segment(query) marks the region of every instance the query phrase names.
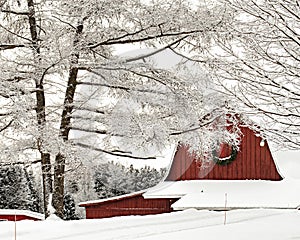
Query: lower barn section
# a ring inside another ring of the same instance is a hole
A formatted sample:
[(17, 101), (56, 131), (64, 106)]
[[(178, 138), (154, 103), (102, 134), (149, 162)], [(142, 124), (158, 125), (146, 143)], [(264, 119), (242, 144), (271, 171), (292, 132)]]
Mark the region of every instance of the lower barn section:
[(29, 216), (23, 215), (1, 215), (0, 213), (0, 221), (14, 221), (29, 220), (35, 220), (33, 221), (40, 220)]
[(44, 215), (42, 214), (26, 210), (7, 209), (0, 209), (0, 221), (15, 221), (28, 220), (32, 220), (36, 221), (40, 220), (44, 220)]
[(167, 213), (172, 211), (171, 206), (177, 199), (144, 199), (142, 195), (145, 192), (142, 192), (137, 194), (127, 195), (113, 198), (92, 202), (81, 203), (80, 206), (86, 208), (86, 219), (102, 218), (113, 217), (117, 216), (140, 215)]

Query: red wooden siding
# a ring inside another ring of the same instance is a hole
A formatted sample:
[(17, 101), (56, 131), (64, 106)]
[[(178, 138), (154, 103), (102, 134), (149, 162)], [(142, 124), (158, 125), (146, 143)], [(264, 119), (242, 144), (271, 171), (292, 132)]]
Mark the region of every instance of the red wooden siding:
[(2, 220), (13, 221), (30, 220), (35, 220), (33, 221), (42, 220), (40, 219), (39, 219), (32, 217), (24, 215), (19, 215), (13, 216), (15, 215), (1, 215), (0, 213), (0, 221)]
[[(235, 160), (231, 163), (225, 166), (218, 165), (213, 162), (210, 162), (207, 167), (201, 167), (201, 161), (187, 151), (187, 147), (179, 146), (175, 155), (170, 171), (166, 180), (172, 181), (179, 180), (213, 179), (216, 180), (243, 180), (248, 179), (281, 180), (283, 179), (279, 174), (276, 167), (267, 142), (265, 142), (264, 146), (260, 146), (261, 138), (256, 136), (253, 131), (248, 128), (241, 127), (241, 129), (243, 136), (238, 154)], [(231, 148), (226, 148), (222, 148), (221, 157), (228, 156), (231, 152)]]
[(109, 200), (99, 203), (85, 204), (79, 205), (86, 208), (86, 219), (101, 218), (112, 217), (116, 216), (139, 215), (143, 215), (164, 213), (171, 212), (171, 204), (175, 202), (175, 201), (179, 199), (143, 199), (142, 193), (130, 196), (120, 197), (119, 199)]

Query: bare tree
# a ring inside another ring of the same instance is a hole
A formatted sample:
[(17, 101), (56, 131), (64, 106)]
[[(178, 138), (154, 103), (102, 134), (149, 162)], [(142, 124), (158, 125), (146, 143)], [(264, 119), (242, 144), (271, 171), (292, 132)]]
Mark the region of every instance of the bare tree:
[(261, 1), (251, 0), (244, 1), (234, 0), (226, 0), (222, 2), (224, 9), (230, 16), (224, 29), (213, 37), (214, 47), (207, 50), (206, 66), (214, 73), (220, 84), (222, 91), (233, 97), (231, 102), (234, 107), (248, 116), (247, 122), (266, 138), (270, 138), (275, 142), (279, 143), (281, 147), (285, 147), (299, 149), (299, 138), (300, 110), (299, 106), (300, 94), (300, 30), (300, 6), (297, 0), (280, 1), (266, 0)]

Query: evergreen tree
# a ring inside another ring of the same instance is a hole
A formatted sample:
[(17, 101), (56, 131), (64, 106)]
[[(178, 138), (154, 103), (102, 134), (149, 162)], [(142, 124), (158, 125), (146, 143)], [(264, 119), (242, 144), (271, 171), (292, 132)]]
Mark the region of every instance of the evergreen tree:
[(165, 172), (165, 169), (161, 169), (159, 172), (157, 169), (146, 166), (140, 169), (135, 169), (132, 164), (127, 168), (120, 164), (112, 162), (108, 162), (97, 166), (94, 177), (95, 184), (94, 188), (99, 198), (107, 198), (141, 190), (149, 188), (156, 185), (164, 176)]
[(19, 166), (10, 166), (6, 167), (0, 167), (0, 208), (7, 209), (20, 209), (29, 210), (37, 212), (41, 212), (40, 204), (40, 200), (36, 188), (34, 178), (32, 173), (28, 173), (26, 169)]
[(136, 169), (132, 166), (134, 165), (130, 165), (129, 169), (128, 170), (128, 178), (130, 179), (131, 183), (129, 186), (129, 187), (132, 192), (134, 191), (138, 191), (139, 189), (138, 182), (137, 180), (140, 173), (139, 169)]
[(98, 166), (96, 171), (95, 174), (95, 191), (96, 191), (99, 198), (106, 198), (121, 195), (130, 192), (128, 185), (129, 185), (127, 180), (128, 180), (125, 167), (120, 164), (117, 164), (113, 162), (107, 162), (109, 163), (102, 164)]
[(64, 197), (64, 220), (78, 220), (79, 218), (76, 212), (76, 207), (74, 198), (68, 192)]
[[(66, 220), (70, 219), (81, 219), (85, 218), (85, 209), (80, 207), (79, 208), (79, 203), (93, 199), (97, 199), (97, 195), (94, 189), (94, 181), (93, 174), (91, 168), (84, 168), (79, 171), (70, 171), (66, 176), (66, 183), (64, 201), (67, 206), (65, 206), (64, 212), (68, 211), (67, 212), (68, 216), (74, 216), (65, 218)], [(74, 206), (75, 210), (75, 215), (73, 209), (72, 211), (68, 210), (71, 208), (74, 208), (69, 206)], [(68, 195), (70, 195), (72, 199), (70, 200)], [(73, 214), (68, 213), (72, 212), (73, 210)]]
[(32, 171), (29, 171), (29, 173), (25, 167), (24, 170), (27, 188), (28, 188), (28, 194), (29, 200), (27, 204), (28, 204), (28, 210), (30, 210), (36, 212), (42, 212), (40, 194), (39, 196), (37, 185)]
[(19, 168), (15, 167), (4, 167), (0, 168), (0, 208), (9, 209), (17, 209), (21, 207), (23, 205), (20, 202), (23, 196), (20, 196), (20, 180), (21, 178)]
[(106, 198), (110, 197), (110, 195), (108, 191), (108, 180), (110, 176), (109, 173), (108, 164), (110, 163), (105, 163), (107, 164), (102, 164), (98, 166), (95, 172), (95, 177), (94, 175), (95, 180), (95, 184), (94, 188), (99, 198)]

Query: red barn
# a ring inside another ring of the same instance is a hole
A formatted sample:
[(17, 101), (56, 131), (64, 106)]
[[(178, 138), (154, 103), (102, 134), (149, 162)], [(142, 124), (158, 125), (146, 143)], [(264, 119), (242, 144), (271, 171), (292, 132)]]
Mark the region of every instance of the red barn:
[(97, 218), (101, 218), (117, 216), (136, 215), (140, 215), (157, 214), (167, 212), (172, 212), (171, 204), (175, 202), (173, 198), (167, 199), (144, 199), (143, 195), (146, 191), (136, 192), (132, 194), (123, 195), (116, 197), (94, 201), (86, 202), (79, 205), (86, 208), (86, 219)]
[(5, 209), (0, 209), (0, 221), (14, 221), (29, 220), (33, 220), (35, 221), (40, 220), (44, 220), (44, 215), (42, 214), (26, 210)]
[[(282, 180), (274, 161), (267, 142), (262, 143), (262, 139), (256, 136), (253, 131), (245, 127), (241, 127), (243, 136), (239, 150), (235, 155), (231, 162), (226, 165), (217, 164), (211, 161), (210, 166), (205, 167), (201, 167), (201, 161), (189, 153), (186, 147), (182, 146), (178, 146), (166, 179), (155, 187), (141, 192), (120, 196), (113, 198), (81, 203), (80, 206), (86, 208), (86, 218), (99, 218), (130, 215), (141, 215), (171, 212), (171, 211), (185, 209), (184, 205), (180, 204), (188, 195), (190, 199), (200, 198), (189, 204), (188, 207), (219, 209), (222, 203), (215, 203), (215, 207), (206, 205), (204, 203), (200, 206), (193, 205), (196, 201), (198, 205), (206, 195), (198, 195), (213, 189), (221, 194), (219, 190), (215, 190), (216, 186), (223, 186), (223, 190), (227, 188), (237, 192), (239, 188), (250, 189), (255, 185), (255, 189), (263, 188), (273, 189), (274, 187), (271, 182)], [(233, 155), (233, 149), (227, 146), (222, 148), (219, 158)], [(243, 194), (249, 198), (250, 191), (246, 190)], [(245, 206), (246, 207), (256, 206), (254, 202)], [(282, 202), (278, 206), (282, 207), (286, 203)], [(233, 208), (242, 206), (238, 204), (231, 207)], [(262, 205), (268, 205), (265, 201)], [(259, 186), (256, 185), (259, 181)]]

